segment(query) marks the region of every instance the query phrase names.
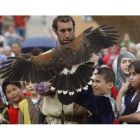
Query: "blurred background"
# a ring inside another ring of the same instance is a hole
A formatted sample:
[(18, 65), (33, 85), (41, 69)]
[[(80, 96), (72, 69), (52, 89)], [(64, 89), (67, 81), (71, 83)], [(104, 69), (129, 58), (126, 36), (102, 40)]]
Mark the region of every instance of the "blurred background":
[[(7, 57), (14, 56), (20, 56), (23, 54), (31, 54), (35, 56), (36, 56), (44, 52), (57, 46), (58, 42), (57, 41), (57, 37), (53, 32), (52, 27), (53, 19), (58, 15), (48, 16), (26, 16), (22, 15), (18, 16), (10, 15), (4, 16), (0, 15), (0, 63), (7, 61)], [(108, 27), (111, 26), (115, 27), (115, 30), (119, 31), (120, 38), (118, 40), (118, 44), (114, 46), (109, 46), (112, 48), (102, 50), (100, 54), (100, 59), (99, 64), (100, 66), (105, 64), (106, 65), (113, 69), (113, 63), (115, 59), (117, 60), (118, 55), (123, 52), (128, 51), (134, 54), (138, 60), (139, 58), (140, 60), (140, 16), (94, 16), (88, 15), (76, 16), (71, 15), (75, 21), (76, 25), (75, 26), (75, 36), (77, 36), (87, 28), (93, 26), (91, 27), (96, 28), (99, 26), (103, 24), (107, 24)], [(111, 60), (111, 64), (109, 66), (108, 64)], [(116, 63), (115, 66), (116, 68)]]

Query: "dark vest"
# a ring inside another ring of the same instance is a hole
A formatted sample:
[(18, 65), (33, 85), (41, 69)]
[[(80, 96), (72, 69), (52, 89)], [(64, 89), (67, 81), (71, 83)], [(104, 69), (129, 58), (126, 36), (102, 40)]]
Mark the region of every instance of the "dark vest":
[[(126, 94), (124, 98), (125, 106), (126, 107), (123, 114), (122, 115), (122, 116), (127, 115), (131, 115), (129, 114), (135, 113), (138, 107), (138, 103), (136, 106), (132, 111), (132, 103), (136, 100), (137, 96), (138, 95), (135, 96), (132, 102), (131, 101), (135, 93), (135, 90), (131, 90), (130, 92)], [(140, 124), (140, 122), (132, 123), (128, 122), (130, 123), (126, 122), (129, 124)], [(121, 121), (121, 123), (122, 123), (122, 122)]]

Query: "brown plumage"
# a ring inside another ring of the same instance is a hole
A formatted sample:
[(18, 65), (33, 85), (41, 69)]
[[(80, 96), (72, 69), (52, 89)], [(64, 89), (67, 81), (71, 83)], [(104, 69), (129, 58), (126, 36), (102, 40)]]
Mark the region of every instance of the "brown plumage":
[(115, 27), (110, 27), (104, 28), (105, 25), (103, 25), (91, 31), (92, 27), (91, 27), (87, 29), (70, 43), (66, 45), (59, 46), (41, 55), (37, 56), (26, 55), (22, 55), (22, 57), (13, 57), (7, 58), (11, 60), (12, 61), (1, 63), (1, 65), (7, 65), (1, 68), (0, 69), (0, 74), (2, 74), (1, 78), (5, 78), (5, 81), (24, 81), (36, 83), (40, 83), (40, 82), (53, 80), (52, 85), (52, 89), (56, 89), (60, 95), (61, 93), (65, 94), (69, 93), (71, 97), (74, 93), (76, 91), (80, 92), (83, 87), (87, 88), (87, 83), (91, 84), (90, 79), (94, 79), (93, 73), (95, 69), (95, 65), (98, 60), (98, 56), (97, 56), (100, 51), (101, 50), (112, 46), (119, 43), (116, 42), (116, 37), (120, 37), (119, 36), (115, 34), (119, 32), (117, 31), (110, 31)]

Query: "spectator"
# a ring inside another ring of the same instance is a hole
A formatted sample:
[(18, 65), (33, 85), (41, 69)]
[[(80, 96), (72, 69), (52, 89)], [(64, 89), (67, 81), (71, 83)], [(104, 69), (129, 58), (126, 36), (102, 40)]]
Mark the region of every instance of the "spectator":
[(4, 53), (3, 48), (4, 47), (0, 47), (0, 53), (3, 54)]
[(137, 60), (140, 60), (140, 50), (139, 50), (136, 55)]
[(4, 44), (4, 46), (9, 45), (10, 46), (14, 43), (16, 42), (19, 43), (24, 40), (23, 39), (23, 38), (15, 33), (14, 28), (13, 26), (9, 26), (8, 29), (8, 30), (4, 35), (5, 39)]
[(10, 124), (18, 124), (18, 120), (19, 106), (19, 102), (23, 100), (26, 96), (30, 96), (26, 94), (23, 94), (22, 88), (21, 87), (21, 83), (19, 82), (3, 82), (2, 87), (2, 89), (7, 98), (11, 101), (12, 101), (12, 103), (9, 107), (8, 113)]
[(108, 49), (103, 49), (102, 52), (102, 57), (109, 55), (109, 53)]
[(4, 38), (1, 34), (0, 36), (0, 47), (2, 47), (4, 42)]
[(120, 54), (118, 58), (117, 65), (117, 79), (115, 83), (115, 87), (118, 92), (119, 92), (120, 89), (123, 83), (125, 83), (127, 78), (129, 77), (129, 73), (128, 68), (131, 62), (137, 59), (135, 57), (132, 53), (128, 52), (123, 52), (125, 53)]
[[(119, 54), (116, 59), (114, 61), (112, 67), (114, 72), (116, 76), (117, 79), (117, 73), (116, 75), (117, 71), (117, 62)], [(128, 51), (127, 47), (125, 46), (124, 46), (120, 48), (120, 54), (121, 54)]]
[(130, 41), (130, 37), (129, 33), (125, 33), (123, 36), (123, 42), (119, 45), (122, 47), (123, 46), (127, 46), (127, 47), (134, 42)]
[(22, 49), (19, 43), (13, 43), (12, 46), (12, 51), (16, 57), (20, 57), (22, 53), (21, 52)]
[[(19, 104), (19, 109), (18, 124), (36, 124), (38, 123), (38, 119), (39, 105), (42, 99), (42, 98), (34, 89), (34, 84), (30, 82), (30, 83), (23, 82), (25, 88), (28, 93), (30, 93), (30, 96), (26, 97), (26, 99), (22, 100)], [(28, 105), (28, 109), (27, 107)]]
[(137, 43), (136, 46), (136, 51), (139, 51), (140, 49), (140, 43)]
[(0, 124), (9, 124), (8, 110), (8, 107), (5, 106), (3, 101), (2, 98), (1, 93), (0, 96)]
[[(0, 63), (2, 63), (6, 61), (8, 61), (6, 56), (4, 54), (0, 53)], [(3, 64), (2, 66), (4, 66)]]
[(2, 23), (5, 18), (5, 16), (1, 16), (0, 14), (0, 35), (2, 35)]
[(118, 105), (119, 109), (122, 113), (122, 115), (119, 119), (120, 123), (127, 124), (140, 124), (140, 79), (140, 60), (138, 60), (133, 62), (132, 62), (129, 67), (129, 71), (130, 75), (128, 80), (127, 80), (125, 84), (124, 82), (118, 94), (116, 101)]
[(38, 48), (33, 48), (31, 53), (33, 56), (37, 56), (41, 54), (42, 53), (43, 53), (42, 49)]
[(3, 52), (5, 56), (10, 57), (14, 57), (15, 56), (13, 52), (12, 51), (11, 47), (9, 46), (4, 46), (3, 48)]
[(114, 46), (109, 48), (110, 50), (110, 54), (106, 56), (103, 57), (103, 59), (104, 63), (110, 67), (112, 70), (112, 66), (113, 62), (117, 56), (116, 53), (117, 49), (115, 44)]
[(27, 20), (28, 22), (29, 16), (13, 16), (16, 30), (16, 32), (19, 36), (23, 37), (23, 38), (25, 41), (26, 29), (25, 27), (26, 25)]
[(128, 51), (135, 55), (136, 55), (136, 45), (133, 43), (131, 43), (128, 47)]

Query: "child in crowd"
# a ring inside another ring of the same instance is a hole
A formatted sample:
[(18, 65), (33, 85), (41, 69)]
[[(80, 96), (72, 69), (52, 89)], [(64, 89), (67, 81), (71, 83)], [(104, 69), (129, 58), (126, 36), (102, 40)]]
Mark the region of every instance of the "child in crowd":
[(11, 101), (12, 101), (12, 104), (9, 106), (8, 113), (10, 124), (18, 124), (18, 118), (19, 106), (19, 102), (23, 100), (26, 96), (30, 96), (28, 95), (23, 93), (21, 83), (19, 82), (3, 82), (2, 87), (2, 89), (7, 98)]
[(30, 96), (23, 100), (19, 103), (19, 109), (18, 124), (37, 124), (38, 119), (39, 105), (42, 99), (42, 98), (34, 89), (34, 84), (30, 82), (30, 83), (23, 82), (24, 88), (25, 86), (26, 91), (30, 93)]
[(114, 98), (116, 99), (117, 96), (122, 84), (126, 82), (126, 80), (129, 76), (129, 73), (128, 68), (131, 62), (134, 62), (132, 61), (136, 60), (136, 58), (132, 53), (128, 52), (123, 52), (125, 53), (120, 54), (117, 61), (117, 70), (116, 75), (117, 73), (116, 77), (117, 77), (115, 84), (115, 85), (112, 89), (112, 93)]
[(123, 83), (116, 99), (116, 101), (120, 110), (121, 112), (122, 110), (122, 115), (119, 119), (120, 123), (126, 124), (140, 124), (140, 60), (139, 60), (132, 62), (129, 67), (129, 75), (130, 73), (129, 79), (125, 82), (127, 83)]
[(115, 101), (111, 96), (111, 90), (114, 85), (115, 81), (115, 76), (114, 71), (109, 68), (105, 67), (103, 68), (99, 68), (97, 74), (96, 72), (95, 77), (93, 80), (93, 86), (92, 84), (93, 90), (89, 92), (84, 90), (80, 93), (75, 101), (77, 103), (82, 106), (83, 106), (89, 110), (91, 112), (89, 117), (88, 122), (90, 124), (113, 124), (113, 120), (114, 118), (116, 119), (120, 116), (120, 112), (118, 110), (117, 105)]

